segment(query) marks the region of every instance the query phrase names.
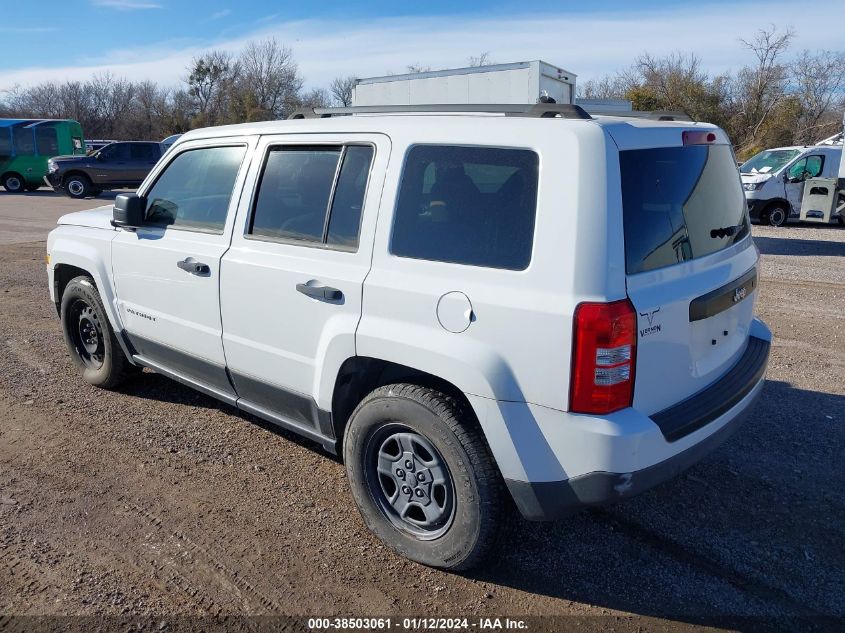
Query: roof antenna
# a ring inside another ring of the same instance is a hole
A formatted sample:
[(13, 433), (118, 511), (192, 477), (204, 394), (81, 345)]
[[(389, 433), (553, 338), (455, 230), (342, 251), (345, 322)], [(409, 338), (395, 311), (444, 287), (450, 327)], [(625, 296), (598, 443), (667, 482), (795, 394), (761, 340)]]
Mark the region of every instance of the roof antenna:
[(555, 99), (548, 94), (547, 90), (541, 90), (541, 94), (538, 100), (538, 103), (551, 104), (557, 103)]

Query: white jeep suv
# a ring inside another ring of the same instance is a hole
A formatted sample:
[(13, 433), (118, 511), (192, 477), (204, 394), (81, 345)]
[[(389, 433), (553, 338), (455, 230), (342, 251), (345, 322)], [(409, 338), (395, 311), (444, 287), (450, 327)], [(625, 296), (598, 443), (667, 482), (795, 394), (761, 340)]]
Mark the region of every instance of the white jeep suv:
[(558, 518), (582, 506), (618, 501), (672, 477), (704, 456), (736, 428), (762, 389), (772, 335), (755, 314), (758, 253), (750, 237), (746, 205), (731, 146), (723, 130), (702, 123), (590, 116), (575, 106), (541, 104), (536, 106), (410, 108), (411, 112), (381, 112), (376, 108), (310, 112), (295, 119), (193, 130), (180, 138), (134, 194), (118, 196), (114, 206), (65, 215), (48, 237), (49, 281), (71, 355), (88, 382), (109, 389), (143, 366), (315, 441), (345, 461), (353, 497), (366, 523), (384, 542), (408, 558), (441, 568), (464, 569), (478, 562), (490, 548), (510, 497), (526, 519)]

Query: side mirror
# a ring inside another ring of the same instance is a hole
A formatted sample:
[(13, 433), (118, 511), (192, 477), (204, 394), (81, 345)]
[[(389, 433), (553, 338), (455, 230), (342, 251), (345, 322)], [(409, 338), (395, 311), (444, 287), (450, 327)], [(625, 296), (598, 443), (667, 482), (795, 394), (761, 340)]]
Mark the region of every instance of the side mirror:
[(789, 181), (788, 173), (784, 172), (782, 176), (782, 179), (784, 183), (790, 182)]
[(112, 226), (124, 228), (137, 228), (143, 224), (146, 205), (146, 199), (133, 193), (131, 194), (119, 194), (115, 199), (113, 210), (113, 218), (111, 222)]

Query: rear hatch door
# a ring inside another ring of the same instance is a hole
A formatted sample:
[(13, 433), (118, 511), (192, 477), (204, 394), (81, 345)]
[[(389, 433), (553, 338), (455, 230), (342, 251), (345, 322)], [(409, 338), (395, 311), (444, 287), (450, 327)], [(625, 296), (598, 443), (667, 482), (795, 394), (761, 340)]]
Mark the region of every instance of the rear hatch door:
[(637, 358), (634, 406), (649, 416), (680, 402), (713, 384), (739, 360), (747, 346), (757, 292), (757, 251), (751, 240), (745, 200), (733, 153), (723, 133), (709, 134), (716, 142), (707, 142), (708, 132), (673, 130), (659, 134), (660, 147), (619, 146), (625, 250), (627, 291), (638, 316)]

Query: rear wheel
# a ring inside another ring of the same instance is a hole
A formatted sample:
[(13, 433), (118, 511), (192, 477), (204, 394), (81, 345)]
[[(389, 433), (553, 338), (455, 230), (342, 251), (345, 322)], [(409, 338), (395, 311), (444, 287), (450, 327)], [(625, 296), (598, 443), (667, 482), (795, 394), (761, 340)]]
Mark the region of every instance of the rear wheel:
[(83, 378), (92, 385), (108, 389), (115, 387), (121, 383), (134, 367), (129, 362), (119, 344), (109, 322), (98, 291), (91, 277), (79, 276), (69, 282), (62, 296), (60, 313), (64, 337), (74, 363), (82, 370)]
[(840, 225), (845, 226), (845, 194), (839, 194), (837, 199), (837, 203), (836, 207), (838, 214), (838, 220)]
[(354, 499), (368, 527), (384, 542), (401, 555), (426, 565), (451, 570), (467, 569), (480, 562), (492, 546), (499, 528), (502, 500), (501, 482), (488, 449), (480, 433), (455, 399), (435, 390), (407, 384), (395, 384), (376, 389), (362, 401), (351, 416), (344, 438), (344, 459)]
[(90, 181), (86, 176), (74, 174), (65, 178), (63, 185), (65, 191), (69, 197), (79, 199), (87, 197), (91, 192), (91, 185)]
[(3, 175), (2, 179), (2, 183), (5, 190), (10, 193), (21, 193), (25, 187), (25, 181), (23, 177), (16, 173), (8, 173)]
[(788, 217), (788, 210), (783, 204), (775, 204), (768, 208), (765, 213), (765, 220), (768, 225), (775, 227), (781, 227), (786, 224)]

